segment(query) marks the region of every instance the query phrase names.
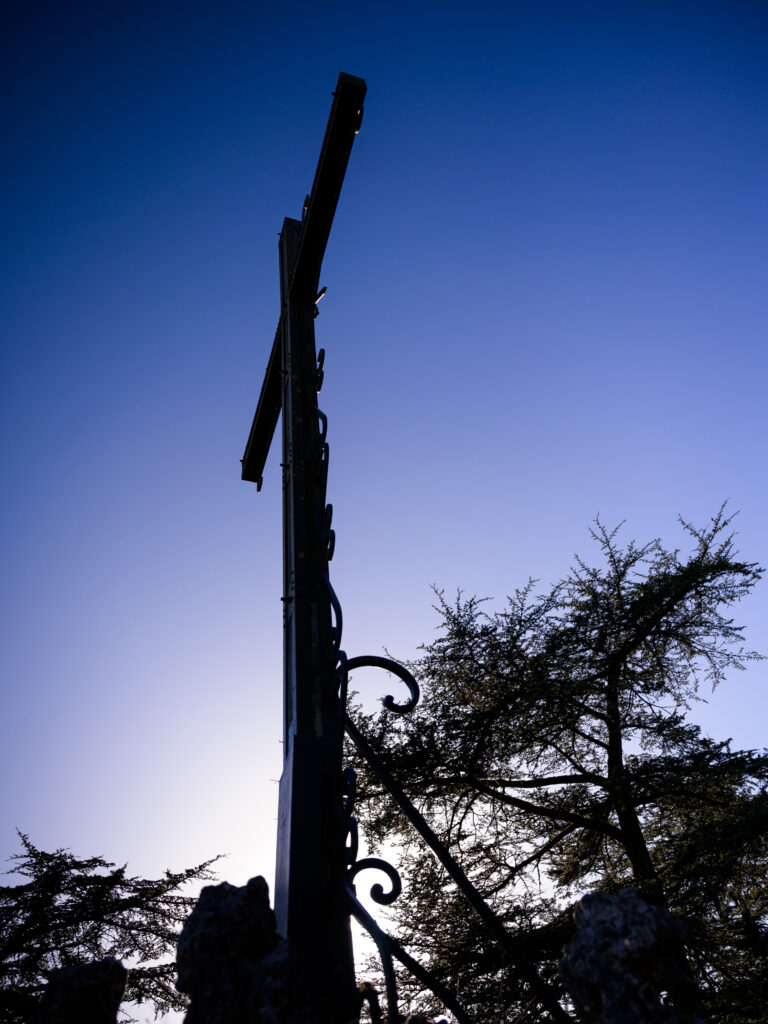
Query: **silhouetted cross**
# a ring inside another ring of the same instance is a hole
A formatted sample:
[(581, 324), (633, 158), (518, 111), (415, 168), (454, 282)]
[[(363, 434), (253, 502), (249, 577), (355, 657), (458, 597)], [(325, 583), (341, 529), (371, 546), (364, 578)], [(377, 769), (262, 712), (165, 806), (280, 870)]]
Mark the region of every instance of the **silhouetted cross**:
[(261, 486), (264, 463), (282, 409), (284, 588), (284, 768), (280, 781), (275, 902), (278, 930), (289, 939), (296, 962), (296, 984), (307, 985), (311, 1003), (324, 1023), (337, 1024), (357, 1018), (357, 1011), (348, 910), (344, 900), (345, 832), (340, 813), (341, 720), (335, 674), (338, 647), (332, 613), (333, 596), (328, 579), (328, 562), (332, 552), (331, 507), (325, 503), (328, 460), (327, 423), (316, 402), (322, 379), (322, 359), (316, 357), (314, 327), (321, 264), (355, 135), (360, 125), (366, 88), (364, 80), (342, 73), (339, 77), (312, 189), (305, 203), (302, 220), (284, 219), (279, 243), (281, 315), (242, 463), (242, 478)]

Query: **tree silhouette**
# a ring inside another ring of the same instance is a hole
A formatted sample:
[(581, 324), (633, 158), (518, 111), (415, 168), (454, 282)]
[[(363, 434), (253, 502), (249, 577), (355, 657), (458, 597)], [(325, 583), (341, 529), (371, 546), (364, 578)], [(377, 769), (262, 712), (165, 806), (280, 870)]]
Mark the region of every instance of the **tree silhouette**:
[[(693, 547), (687, 556), (659, 542), (624, 545), (597, 520), (591, 533), (602, 554), (597, 568), (580, 559), (565, 579), (541, 596), (531, 582), (512, 596), (503, 612), (487, 613), (481, 600), (461, 596), (451, 605), (438, 592), (441, 632), (410, 667), (424, 694), (415, 712), (398, 719), (385, 710), (358, 718), (376, 750), (532, 961), (557, 985), (557, 961), (572, 931), (572, 907), (585, 892), (632, 886), (651, 902), (668, 907), (687, 926), (689, 964), (709, 1010), (723, 1024), (762, 1021), (768, 998), (768, 755), (734, 750), (703, 735), (685, 716), (702, 683), (716, 685), (757, 655), (742, 648), (742, 633), (727, 613), (758, 581), (761, 569), (736, 558), (729, 518), (722, 509), (703, 530), (681, 521)], [(548, 1020), (439, 866), (387, 802), (379, 783), (358, 757), (358, 818), (373, 848), (384, 842), (401, 847), (405, 892), (394, 908), (397, 939), (453, 990), (478, 1019), (529, 1021)], [(404, 976), (401, 984), (413, 995), (416, 983)]]
[(18, 885), (0, 886), (0, 1021), (10, 1024), (28, 1020), (51, 973), (57, 968), (113, 957), (124, 962), (129, 971), (125, 1001), (152, 1003), (156, 1015), (184, 1007), (184, 997), (174, 989), (175, 967), (173, 956), (180, 927), (197, 899), (180, 891), (189, 883), (213, 878), (210, 867), (216, 858), (179, 872), (166, 871), (161, 879), (146, 879), (127, 876), (126, 866), (118, 867), (100, 857), (78, 858), (65, 848), (48, 853), (37, 848), (24, 833), (18, 833), (24, 850), (11, 858), (12, 872), (25, 879)]

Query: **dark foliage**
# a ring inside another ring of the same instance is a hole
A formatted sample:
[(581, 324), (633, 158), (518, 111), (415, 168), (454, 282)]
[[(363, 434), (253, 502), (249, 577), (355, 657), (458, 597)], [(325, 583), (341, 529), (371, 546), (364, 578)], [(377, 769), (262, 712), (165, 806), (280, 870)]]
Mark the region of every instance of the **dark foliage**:
[[(386, 711), (359, 718), (366, 734), (489, 903), (543, 973), (557, 985), (556, 963), (572, 931), (572, 905), (588, 891), (616, 892), (629, 884), (649, 901), (670, 908), (687, 928), (690, 965), (712, 1018), (726, 1024), (764, 1021), (768, 995), (768, 757), (765, 752), (731, 751), (729, 743), (710, 740), (685, 717), (701, 683), (716, 685), (757, 655), (743, 650), (741, 631), (727, 613), (756, 584), (762, 570), (736, 559), (729, 520), (722, 510), (704, 530), (682, 523), (693, 544), (687, 556), (658, 542), (624, 545), (598, 521), (591, 533), (603, 557), (596, 568), (581, 560), (549, 593), (537, 597), (532, 583), (509, 599), (505, 611), (489, 614), (475, 597), (448, 604), (440, 593), (441, 632), (410, 667), (421, 683), (423, 698), (415, 712), (398, 720)], [(359, 816), (369, 843), (399, 846), (406, 890), (396, 907), (395, 930), (400, 941), (457, 993), (478, 1019), (521, 1022), (547, 1020), (430, 854), (419, 845), (358, 758)]]
[(28, 1020), (53, 970), (112, 957), (124, 962), (129, 971), (125, 1001), (152, 1003), (156, 1015), (185, 1006), (184, 998), (176, 991), (174, 954), (178, 932), (197, 899), (180, 892), (188, 883), (211, 879), (210, 861), (177, 873), (167, 871), (161, 879), (151, 880), (127, 876), (125, 866), (119, 868), (98, 856), (80, 860), (64, 848), (50, 853), (35, 848), (28, 836), (19, 833), (24, 852), (11, 858), (14, 873), (25, 879), (18, 885), (0, 886), (0, 1023), (15, 1024)]

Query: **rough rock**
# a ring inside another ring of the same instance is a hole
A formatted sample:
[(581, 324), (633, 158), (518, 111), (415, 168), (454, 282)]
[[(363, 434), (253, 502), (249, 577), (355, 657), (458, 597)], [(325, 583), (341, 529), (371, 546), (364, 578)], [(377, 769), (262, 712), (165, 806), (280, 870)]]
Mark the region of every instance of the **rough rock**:
[[(268, 885), (262, 877), (256, 877), (240, 888), (227, 883), (204, 887), (192, 913), (185, 923), (177, 945), (178, 989), (190, 996), (190, 1005), (184, 1024), (289, 1024), (295, 1017), (300, 994), (288, 992), (288, 945), (277, 933), (274, 914), (270, 907)], [(309, 1024), (313, 1015), (307, 1011), (301, 1018)]]
[(576, 936), (566, 948), (559, 966), (561, 978), (586, 1024), (704, 1024), (698, 1014), (698, 994), (688, 972), (683, 946), (684, 929), (668, 910), (646, 903), (633, 889), (624, 889), (617, 895), (598, 893), (585, 896), (575, 908)]
[(70, 966), (53, 971), (44, 992), (31, 1019), (30, 1024), (115, 1024), (120, 1004), (124, 994), (128, 972), (120, 962), (112, 957), (103, 960), (81, 965)]

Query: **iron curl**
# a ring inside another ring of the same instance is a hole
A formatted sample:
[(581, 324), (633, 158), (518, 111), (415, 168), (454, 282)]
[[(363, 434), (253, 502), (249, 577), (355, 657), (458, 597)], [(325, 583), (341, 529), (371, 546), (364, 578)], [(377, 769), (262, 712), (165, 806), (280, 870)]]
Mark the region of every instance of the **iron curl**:
[(391, 884), (390, 892), (385, 892), (383, 886), (379, 883), (375, 883), (370, 890), (370, 896), (378, 905), (390, 905), (398, 898), (402, 891), (402, 882), (399, 874), (395, 868), (387, 862), (379, 858), (373, 857), (366, 857), (353, 863), (349, 869), (348, 876), (351, 882), (359, 872), (366, 869), (377, 869), (386, 874)]
[(410, 672), (403, 666), (389, 658), (372, 655), (365, 655), (346, 660), (346, 671), (350, 672), (357, 668), (368, 667), (374, 667), (381, 668), (392, 673), (400, 678), (408, 688), (410, 696), (408, 700), (403, 704), (396, 703), (392, 695), (386, 695), (382, 700), (384, 707), (396, 714), (402, 715), (411, 712), (417, 705), (420, 695), (418, 684)]

